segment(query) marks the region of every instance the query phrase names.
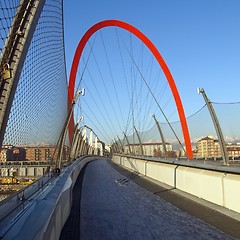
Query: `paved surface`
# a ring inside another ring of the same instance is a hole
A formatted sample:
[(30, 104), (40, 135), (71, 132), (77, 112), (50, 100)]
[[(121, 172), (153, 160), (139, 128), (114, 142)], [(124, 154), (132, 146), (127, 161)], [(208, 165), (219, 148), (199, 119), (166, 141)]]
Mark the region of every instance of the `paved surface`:
[[(108, 239), (144, 239), (148, 240), (155, 239), (233, 239), (215, 228), (183, 211), (162, 199), (151, 192), (146, 190), (134, 183), (139, 177), (134, 174), (130, 174), (105, 160), (101, 159), (89, 163), (79, 177), (74, 189), (74, 200), (72, 212), (61, 234), (61, 239), (82, 239), (86, 240), (101, 239), (107, 240)], [(118, 172), (122, 172), (123, 176)]]
[(143, 188), (146, 189), (155, 195), (178, 207), (180, 209), (198, 218), (220, 230), (236, 239), (240, 239), (240, 214), (222, 207), (216, 205), (186, 193), (184, 193), (176, 189), (167, 187), (162, 184), (162, 186), (154, 182), (143, 176), (134, 175), (127, 170), (116, 164), (109, 162), (113, 168), (117, 170), (121, 174)]

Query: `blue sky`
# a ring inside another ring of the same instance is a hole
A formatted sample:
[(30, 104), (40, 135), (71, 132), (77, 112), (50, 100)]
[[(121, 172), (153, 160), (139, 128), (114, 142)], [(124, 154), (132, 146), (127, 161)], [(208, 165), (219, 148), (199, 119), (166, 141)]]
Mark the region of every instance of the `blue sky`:
[(126, 0), (118, 1), (108, 0), (98, 1), (89, 0), (87, 1), (65, 1), (64, 7), (65, 35), (66, 54), (68, 73), (71, 64), (75, 49), (80, 39), (87, 30), (94, 24), (102, 20), (111, 19), (118, 19), (129, 23), (136, 27), (146, 35), (156, 46), (165, 60), (175, 80), (184, 104), (186, 115), (190, 115), (201, 106), (203, 105), (203, 101), (201, 97), (197, 95), (196, 87), (204, 87), (211, 101), (224, 102), (239, 101), (240, 73), (240, 1), (236, 0), (226, 1), (228, 0), (203, 0), (199, 1), (187, 0), (181, 1), (177, 0), (163, 1), (159, 0), (151, 1), (136, 0), (130, 1)]
[(180, 94), (185, 110), (186, 116), (191, 115), (204, 105), (203, 98), (197, 94), (196, 88), (200, 86), (204, 88), (210, 100), (217, 102), (235, 102), (240, 100), (239, 92), (240, 82), (240, 0), (200, 0), (170, 0), (166, 1), (158, 0), (147, 1), (139, 0), (124, 0), (120, 1), (108, 0), (99, 1), (97, 0), (89, 0), (87, 1), (65, 1), (64, 6), (65, 37), (67, 68), (69, 74), (69, 72), (75, 49), (80, 39), (87, 30), (94, 24), (100, 21), (110, 19), (116, 19), (124, 21), (136, 27), (141, 31), (153, 42), (160, 52), (165, 60), (174, 78)]

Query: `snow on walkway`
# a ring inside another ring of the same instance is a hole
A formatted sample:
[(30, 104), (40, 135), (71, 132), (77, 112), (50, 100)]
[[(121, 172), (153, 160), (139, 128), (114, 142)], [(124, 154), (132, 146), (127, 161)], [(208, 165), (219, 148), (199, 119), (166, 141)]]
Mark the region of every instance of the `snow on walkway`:
[(231, 238), (198, 219), (184, 212), (135, 184), (132, 181), (125, 178), (112, 168), (107, 162), (107, 160), (96, 160), (88, 164), (85, 171), (83, 179), (82, 188), (80, 218), (80, 239), (85, 240), (103, 239), (105, 240), (112, 239), (116, 240), (121, 239), (145, 240), (156, 239), (202, 239), (231, 239)]

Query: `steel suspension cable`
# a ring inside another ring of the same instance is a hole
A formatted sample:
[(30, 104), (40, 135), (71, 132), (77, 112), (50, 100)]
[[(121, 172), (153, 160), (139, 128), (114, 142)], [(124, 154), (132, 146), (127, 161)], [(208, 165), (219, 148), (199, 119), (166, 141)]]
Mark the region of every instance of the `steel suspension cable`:
[[(94, 54), (93, 52), (93, 58), (95, 63), (97, 67), (98, 72), (101, 80), (102, 80), (105, 91), (107, 95), (107, 97), (110, 103), (111, 107), (113, 110), (114, 114), (117, 120), (117, 115), (115, 111), (114, 106), (113, 107), (112, 102), (110, 96), (108, 92), (107, 87), (102, 74), (98, 63)], [(111, 122), (111, 118), (110, 117), (110, 121), (113, 126), (112, 120)]]
[[(133, 101), (133, 93), (135, 88), (136, 82), (136, 80), (134, 84), (133, 83), (131, 80), (132, 84), (131, 83), (132, 88), (132, 98), (130, 106), (130, 108), (133, 108), (131, 109), (135, 108), (136, 105), (137, 107), (137, 103), (138, 95), (136, 98), (135, 104)], [(124, 44), (125, 50), (126, 48), (129, 53), (130, 51), (133, 52), (132, 45), (132, 43), (130, 44), (131, 46), (131, 50), (128, 50), (128, 46), (127, 48), (125, 41), (121, 38), (120, 38), (123, 44)], [(142, 109), (141, 108), (138, 112), (137, 117), (137, 119), (139, 115)], [(133, 68), (132, 66), (131, 72), (132, 72), (131, 76), (133, 76)], [(145, 103), (147, 98), (148, 100), (148, 94), (147, 92), (147, 96), (145, 100), (144, 101)], [(134, 115), (132, 115), (133, 123), (134, 121)], [(156, 90), (157, 84), (156, 82), (155, 88)], [(149, 109), (151, 106), (151, 102), (149, 105)], [(128, 120), (127, 122), (127, 126), (129, 126)], [(131, 40), (131, 36), (130, 38), (130, 42), (133, 42)], [(147, 105), (148, 104), (145, 104), (145, 109)], [(127, 129), (125, 131), (127, 134)], [(146, 115), (145, 113), (145, 117), (146, 119)], [(152, 99), (151, 101), (153, 101)], [(129, 120), (129, 117), (128, 118)]]
[(186, 151), (183, 146), (175, 131), (172, 126), (162, 109), (155, 96), (148, 84), (142, 73), (134, 60), (134, 59), (131, 54), (129, 51), (129, 53), (131, 58), (138, 71), (141, 76), (142, 79), (146, 85), (148, 89), (155, 101), (159, 109), (163, 115), (166, 121), (174, 134), (174, 135), (184, 151), (186, 154)]
[[(110, 124), (112, 128), (111, 130), (111, 132), (113, 128), (113, 132), (117, 133), (115, 129), (114, 125), (108, 112), (106, 108), (103, 100), (101, 95), (98, 90), (98, 88), (97, 88), (94, 80), (90, 72), (87, 67), (87, 69), (88, 73), (96, 91), (99, 97), (100, 101), (101, 102), (106, 114), (107, 115), (109, 120), (110, 120)], [(93, 58), (98, 70), (101, 80), (103, 81), (105, 90), (107, 94), (109, 100), (113, 109), (114, 109), (112, 105), (111, 99), (108, 92), (105, 82), (103, 78), (103, 75), (100, 69), (99, 65), (95, 56), (94, 52), (92, 52)], [(103, 116), (105, 116), (102, 113), (100, 114)], [(115, 115), (116, 117), (116, 112)]]
[[(95, 119), (99, 125), (99, 127), (100, 125), (102, 129), (105, 129), (99, 121), (98, 118), (92, 110), (91, 108), (85, 100), (83, 97), (83, 102), (85, 102), (85, 103), (92, 115)], [(91, 119), (87, 114), (87, 113), (83, 111), (84, 115), (88, 116), (90, 122), (92, 122), (92, 123), (95, 127), (97, 130), (98, 128)], [(107, 133), (107, 132), (104, 131), (105, 134), (101, 135), (104, 137), (108, 136), (107, 137), (109, 138), (104, 138), (108, 141), (110, 138)], [(99, 132), (101, 132), (100, 130)]]
[[(100, 34), (104, 50), (105, 55), (107, 62), (108, 67), (112, 81), (113, 86), (114, 88), (114, 92), (116, 96), (117, 102), (119, 109), (123, 125), (123, 126), (125, 125), (124, 122), (122, 111), (120, 106), (119, 99), (115, 84), (114, 79), (110, 65), (109, 58), (107, 53), (105, 44), (103, 38), (102, 33), (100, 30)], [(116, 118), (120, 128), (121, 128), (121, 126), (118, 120), (118, 118)]]
[[(98, 104), (95, 99), (95, 98), (92, 94), (86, 83), (85, 82), (85, 86), (87, 91), (90, 95), (93, 102), (94, 102), (95, 106), (98, 106)], [(110, 120), (110, 117), (106, 108), (100, 94), (99, 93), (97, 89), (97, 87), (96, 89), (99, 96), (100, 101), (102, 105), (105, 110), (108, 117)], [(101, 111), (99, 111), (100, 115), (102, 116), (105, 122), (108, 122), (106, 118), (104, 113)], [(113, 128), (113, 130), (110, 128), (109, 128), (113, 135), (116, 134), (115, 128), (114, 128), (113, 124), (111, 124)], [(93, 80), (93, 82), (95, 87), (96, 87), (95, 84)], [(99, 110), (99, 106), (98, 109)], [(115, 134), (114, 132), (115, 130)], [(89, 73), (90, 75), (90, 72)]]

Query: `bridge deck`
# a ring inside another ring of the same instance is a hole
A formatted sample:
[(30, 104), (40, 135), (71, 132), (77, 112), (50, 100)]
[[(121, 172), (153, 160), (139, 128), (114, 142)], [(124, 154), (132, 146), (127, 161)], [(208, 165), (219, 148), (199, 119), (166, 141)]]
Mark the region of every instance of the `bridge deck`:
[(131, 174), (126, 177), (117, 172), (107, 160), (99, 160), (89, 163), (79, 177), (74, 188), (73, 207), (69, 218), (61, 234), (61, 239), (149, 239), (227, 239), (231, 238), (200, 220), (183, 211), (134, 183), (132, 179), (137, 178), (135, 174)]

